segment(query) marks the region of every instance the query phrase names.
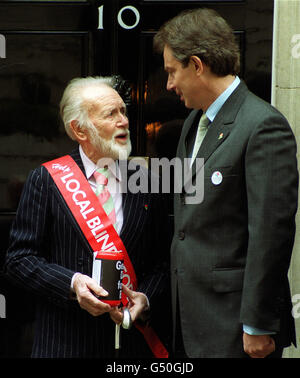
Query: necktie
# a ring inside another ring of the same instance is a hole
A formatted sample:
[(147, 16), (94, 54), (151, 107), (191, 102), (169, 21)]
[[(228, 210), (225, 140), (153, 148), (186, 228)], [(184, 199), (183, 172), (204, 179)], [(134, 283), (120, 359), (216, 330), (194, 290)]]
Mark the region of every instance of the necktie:
[(116, 217), (113, 199), (108, 189), (107, 188), (109, 171), (108, 168), (97, 168), (93, 175), (95, 179), (97, 184), (97, 188), (95, 193), (99, 199), (100, 202), (104, 210), (109, 218), (111, 222), (114, 226), (116, 229)]
[(202, 142), (206, 134), (209, 123), (210, 122), (205, 113), (203, 113), (200, 119), (198, 127), (193, 151), (192, 156), (191, 165), (192, 165), (198, 152)]

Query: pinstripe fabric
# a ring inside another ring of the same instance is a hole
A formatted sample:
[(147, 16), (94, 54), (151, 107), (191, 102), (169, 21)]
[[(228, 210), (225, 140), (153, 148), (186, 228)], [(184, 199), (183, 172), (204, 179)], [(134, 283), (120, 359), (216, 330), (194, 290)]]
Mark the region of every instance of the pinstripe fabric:
[[(10, 245), (6, 259), (6, 273), (11, 280), (36, 296), (36, 317), (34, 345), (32, 353), (32, 357), (113, 357), (114, 325), (107, 314), (94, 318), (79, 307), (78, 302), (69, 298), (71, 279), (76, 271), (91, 275), (92, 266), (92, 251), (71, 214), (45, 167), (40, 167), (31, 172), (26, 182), (11, 232)], [(166, 263), (168, 259), (170, 234), (166, 228), (167, 222), (162, 211), (164, 205), (155, 195), (139, 193), (135, 194), (123, 193), (124, 224), (120, 235), (130, 257), (138, 278), (139, 290), (145, 292), (150, 300), (151, 306), (163, 293), (167, 275)], [(134, 329), (122, 332), (122, 353), (131, 357), (142, 357), (150, 353), (140, 333)], [(71, 155), (83, 171), (83, 166), (77, 149)], [(147, 171), (142, 174), (148, 175)]]

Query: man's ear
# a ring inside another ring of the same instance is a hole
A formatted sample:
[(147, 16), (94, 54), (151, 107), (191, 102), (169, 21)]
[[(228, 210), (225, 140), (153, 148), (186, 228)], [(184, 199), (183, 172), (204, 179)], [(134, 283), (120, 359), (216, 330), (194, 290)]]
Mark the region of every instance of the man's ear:
[(202, 60), (197, 56), (196, 57), (195, 55), (190, 57), (190, 63), (194, 68), (196, 72), (197, 75), (201, 75), (202, 74), (204, 69)]
[(74, 136), (78, 142), (83, 141), (84, 141), (87, 139), (86, 130), (81, 128), (79, 125), (77, 120), (72, 120), (70, 123), (70, 127), (72, 131)]

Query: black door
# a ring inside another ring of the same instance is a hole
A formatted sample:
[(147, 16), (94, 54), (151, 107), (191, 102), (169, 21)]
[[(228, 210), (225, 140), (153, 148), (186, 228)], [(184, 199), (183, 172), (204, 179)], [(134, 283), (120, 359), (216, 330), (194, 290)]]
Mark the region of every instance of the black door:
[[(70, 1), (8, 1), (0, 1), (0, 227), (1, 231), (0, 254), (0, 273), (7, 247), (9, 230), (25, 179), (31, 169), (45, 161), (69, 152), (75, 145), (65, 135), (58, 114), (59, 102), (64, 88), (69, 80), (77, 76), (118, 74), (122, 76), (131, 88), (131, 98), (129, 110), (133, 155), (174, 158), (177, 142), (187, 111), (175, 95), (166, 91), (166, 76), (163, 70), (162, 58), (154, 54), (152, 48), (153, 35), (164, 22), (182, 10), (202, 6), (216, 9), (232, 25), (241, 48), (242, 56), (242, 67), (241, 76), (255, 93), (270, 102), (271, 84), (272, 30), (273, 16), (273, 1), (247, 0), (224, 1), (128, 0)], [(6, 282), (0, 274), (0, 317), (6, 317), (0, 321), (0, 356), (27, 356), (30, 350), (32, 321), (34, 304), (24, 293)]]
[[(243, 1), (239, 0), (231, 1), (222, 0), (216, 1), (202, 1), (146, 0), (142, 1), (124, 0), (107, 1), (98, 1), (100, 24), (103, 29), (98, 29), (97, 35), (104, 35), (104, 40), (109, 42), (114, 51), (111, 55), (110, 72), (116, 72), (128, 80), (132, 87), (131, 131), (133, 140), (134, 154), (150, 156), (173, 156), (177, 138), (182, 124), (182, 120), (186, 117), (187, 111), (174, 94), (168, 93), (165, 88), (166, 82), (166, 76), (163, 70), (162, 58), (153, 54), (152, 46), (153, 36), (160, 26), (167, 20), (185, 9), (200, 7), (206, 7), (215, 9), (230, 23), (234, 30), (240, 45), (242, 66), (240, 75), (246, 82), (250, 88), (260, 96), (270, 102), (271, 81), (272, 35), (273, 13), (273, 0), (265, 1), (253, 0)], [(165, 138), (170, 138), (170, 143), (165, 144)], [(98, 49), (98, 55), (102, 54)]]
[[(7, 248), (9, 229), (15, 213), (24, 181), (30, 170), (44, 161), (66, 153), (73, 148), (73, 144), (65, 135), (58, 114), (58, 106), (63, 89), (68, 81), (76, 76), (88, 75), (93, 72), (93, 36), (93, 18), (92, 5), (84, 1), (65, 2), (13, 1), (0, 1), (0, 33), (5, 40), (5, 58), (0, 59), (0, 217), (1, 242), (0, 267), (2, 269), (4, 256)], [(0, 280), (0, 292), (2, 300), (2, 308), (5, 304), (5, 318), (0, 321), (0, 356), (26, 356), (30, 353), (32, 332), (31, 325), (34, 314), (34, 302), (24, 289), (16, 288), (2, 278)]]

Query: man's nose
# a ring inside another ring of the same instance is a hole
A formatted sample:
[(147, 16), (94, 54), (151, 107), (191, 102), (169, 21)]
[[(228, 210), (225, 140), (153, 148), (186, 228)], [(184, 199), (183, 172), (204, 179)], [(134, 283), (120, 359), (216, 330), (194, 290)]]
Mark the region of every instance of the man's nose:
[(119, 127), (123, 127), (128, 128), (129, 124), (129, 122), (127, 116), (124, 114), (120, 114), (118, 122), (118, 124), (117, 124)]
[(170, 79), (169, 77), (167, 81), (167, 85), (166, 87), (168, 91), (176, 90), (175, 89), (175, 87), (173, 83)]

